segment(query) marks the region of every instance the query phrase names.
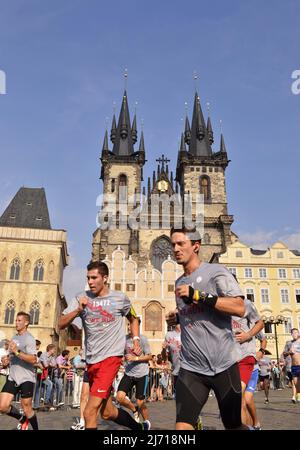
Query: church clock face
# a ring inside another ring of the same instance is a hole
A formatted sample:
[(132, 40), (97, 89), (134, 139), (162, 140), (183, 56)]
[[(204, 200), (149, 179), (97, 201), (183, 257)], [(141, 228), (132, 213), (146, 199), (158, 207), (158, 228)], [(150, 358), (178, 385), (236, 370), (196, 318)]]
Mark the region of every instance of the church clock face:
[(159, 191), (162, 192), (164, 192), (168, 190), (168, 182), (164, 180), (160, 180), (162, 181), (159, 181), (157, 186)]

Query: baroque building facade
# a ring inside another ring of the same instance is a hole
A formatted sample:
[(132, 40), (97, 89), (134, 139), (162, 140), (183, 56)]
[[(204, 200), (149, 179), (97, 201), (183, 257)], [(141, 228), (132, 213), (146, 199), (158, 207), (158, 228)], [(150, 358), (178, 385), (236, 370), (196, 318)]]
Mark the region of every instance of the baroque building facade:
[(66, 239), (66, 230), (55, 230), (51, 228), (46, 196), (43, 188), (29, 188), (21, 187), (0, 218), (0, 335), (4, 338), (10, 339), (15, 333), (15, 321), (17, 312), (24, 311), (30, 314), (31, 322), (29, 330), (35, 338), (41, 341), (41, 349), (44, 350), (49, 343), (54, 343), (57, 347), (62, 348), (66, 347), (67, 332), (59, 332), (57, 322), (62, 310), (68, 305), (62, 293), (63, 272), (68, 263), (68, 257)]
[[(228, 214), (225, 175), (226, 168), (229, 162), (223, 136), (221, 133), (219, 149), (213, 151), (214, 135), (210, 117), (205, 121), (198, 93), (195, 93), (193, 112), (191, 121), (186, 117), (185, 128), (177, 154), (177, 161), (171, 161), (163, 155), (157, 159), (157, 169), (146, 181), (143, 176), (147, 156), (149, 165), (155, 163), (149, 158), (150, 152), (146, 151), (143, 130), (141, 133), (137, 151), (134, 147), (138, 140), (137, 119), (135, 114), (131, 123), (127, 94), (125, 90), (123, 97), (119, 116), (117, 121), (114, 113), (110, 132), (111, 150), (109, 146), (108, 132), (106, 130), (101, 155), (101, 179), (103, 183), (103, 199), (99, 213), (99, 226), (93, 233), (92, 260), (106, 260), (111, 270), (110, 284), (112, 289), (123, 290), (131, 299), (135, 308), (142, 320), (142, 332), (149, 338), (153, 352), (159, 352), (166, 330), (164, 314), (174, 308), (174, 281), (183, 271), (173, 260), (170, 232), (172, 226), (179, 228), (186, 223), (186, 219), (195, 224), (202, 236), (201, 258), (208, 262), (216, 253), (222, 253), (237, 238), (231, 231), (233, 216)], [(175, 166), (174, 172), (169, 170), (169, 162)]]
[[(279, 357), (282, 352), (286, 341), (290, 339), (290, 332), (291, 328), (296, 328), (300, 329), (300, 252), (296, 250), (290, 250), (283, 242), (277, 242), (265, 250), (260, 250), (254, 249), (237, 240), (232, 244), (227, 247), (227, 251), (219, 257), (219, 262), (227, 267), (237, 278), (241, 287), (244, 291), (246, 297), (253, 301), (261, 316), (266, 319), (265, 326), (265, 332), (268, 342), (267, 347), (272, 354), (273, 359), (277, 357), (276, 344), (276, 336), (277, 341)], [(279, 323), (276, 327), (276, 335), (274, 325), (272, 325), (269, 319), (271, 318), (275, 319), (281, 316), (286, 319), (286, 323)]]

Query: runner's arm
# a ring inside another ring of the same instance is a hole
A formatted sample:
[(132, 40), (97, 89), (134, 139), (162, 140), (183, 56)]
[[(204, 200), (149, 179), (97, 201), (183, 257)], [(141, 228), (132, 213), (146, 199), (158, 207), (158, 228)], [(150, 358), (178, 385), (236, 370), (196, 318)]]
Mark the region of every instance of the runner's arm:
[(19, 351), (15, 353), (15, 357), (16, 356), (21, 360), (30, 364), (35, 365), (37, 362), (37, 357), (36, 355), (28, 354), (22, 351)]
[(235, 336), (237, 342), (242, 343), (250, 340), (255, 336), (263, 329), (264, 325), (264, 324), (263, 320), (259, 319), (255, 324), (249, 331), (241, 333)]
[(74, 310), (67, 314), (62, 314), (59, 319), (58, 325), (59, 329), (63, 329), (67, 327), (75, 318), (79, 316), (86, 306), (89, 300), (85, 297), (81, 297), (78, 301), (78, 307), (74, 309)]

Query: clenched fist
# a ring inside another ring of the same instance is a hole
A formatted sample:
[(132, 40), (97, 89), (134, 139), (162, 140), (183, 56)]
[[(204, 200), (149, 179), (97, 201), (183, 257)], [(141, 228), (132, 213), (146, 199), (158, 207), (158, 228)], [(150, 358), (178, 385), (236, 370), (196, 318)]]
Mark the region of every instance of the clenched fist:
[(88, 302), (88, 298), (86, 297), (80, 297), (78, 300), (78, 309), (81, 313), (83, 311), (86, 306)]

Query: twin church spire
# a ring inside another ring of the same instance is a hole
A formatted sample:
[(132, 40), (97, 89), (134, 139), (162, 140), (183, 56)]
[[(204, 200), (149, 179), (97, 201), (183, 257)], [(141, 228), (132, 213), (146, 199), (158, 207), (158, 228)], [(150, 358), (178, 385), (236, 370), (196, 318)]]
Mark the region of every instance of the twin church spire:
[(110, 152), (112, 156), (119, 157), (129, 157), (137, 153), (145, 151), (143, 132), (141, 132), (139, 147), (139, 151), (135, 153), (134, 146), (138, 139), (137, 123), (136, 114), (134, 116), (132, 123), (131, 123), (126, 89), (123, 95), (121, 108), (117, 125), (115, 114), (113, 116), (110, 135), (110, 139), (113, 145), (111, 153), (109, 150), (108, 145), (108, 134), (106, 130), (102, 151), (103, 152)]
[[(204, 117), (201, 106), (199, 95), (196, 90), (194, 100), (194, 104), (192, 120), (192, 127), (190, 124), (188, 116), (186, 115), (184, 132), (181, 138), (180, 151), (187, 151), (185, 143), (188, 147), (188, 152), (191, 156), (207, 158), (213, 157), (212, 145), (214, 142), (214, 136), (210, 116), (208, 116), (207, 123), (205, 123)], [(226, 153), (226, 149), (223, 135), (221, 133), (220, 152)]]
[[(227, 159), (227, 153), (223, 134), (221, 134), (220, 149), (214, 154), (212, 147), (214, 141), (214, 135), (210, 117), (208, 117), (206, 124), (202, 110), (199, 96), (197, 90), (195, 93), (192, 119), (191, 126), (187, 114), (185, 121), (185, 129), (183, 134), (182, 132), (180, 147), (179, 151), (188, 153), (188, 157), (200, 159), (214, 159), (215, 154), (221, 155)], [(143, 131), (141, 131), (138, 151), (134, 150), (134, 146), (138, 140), (137, 119), (135, 114), (131, 124), (127, 93), (125, 88), (124, 92), (119, 116), (117, 125), (115, 113), (113, 115), (110, 136), (110, 140), (112, 143), (112, 150), (109, 150), (108, 135), (106, 130), (102, 150), (102, 158), (107, 156), (124, 159), (132, 157), (136, 158), (138, 156), (144, 160), (145, 156), (145, 147)]]

